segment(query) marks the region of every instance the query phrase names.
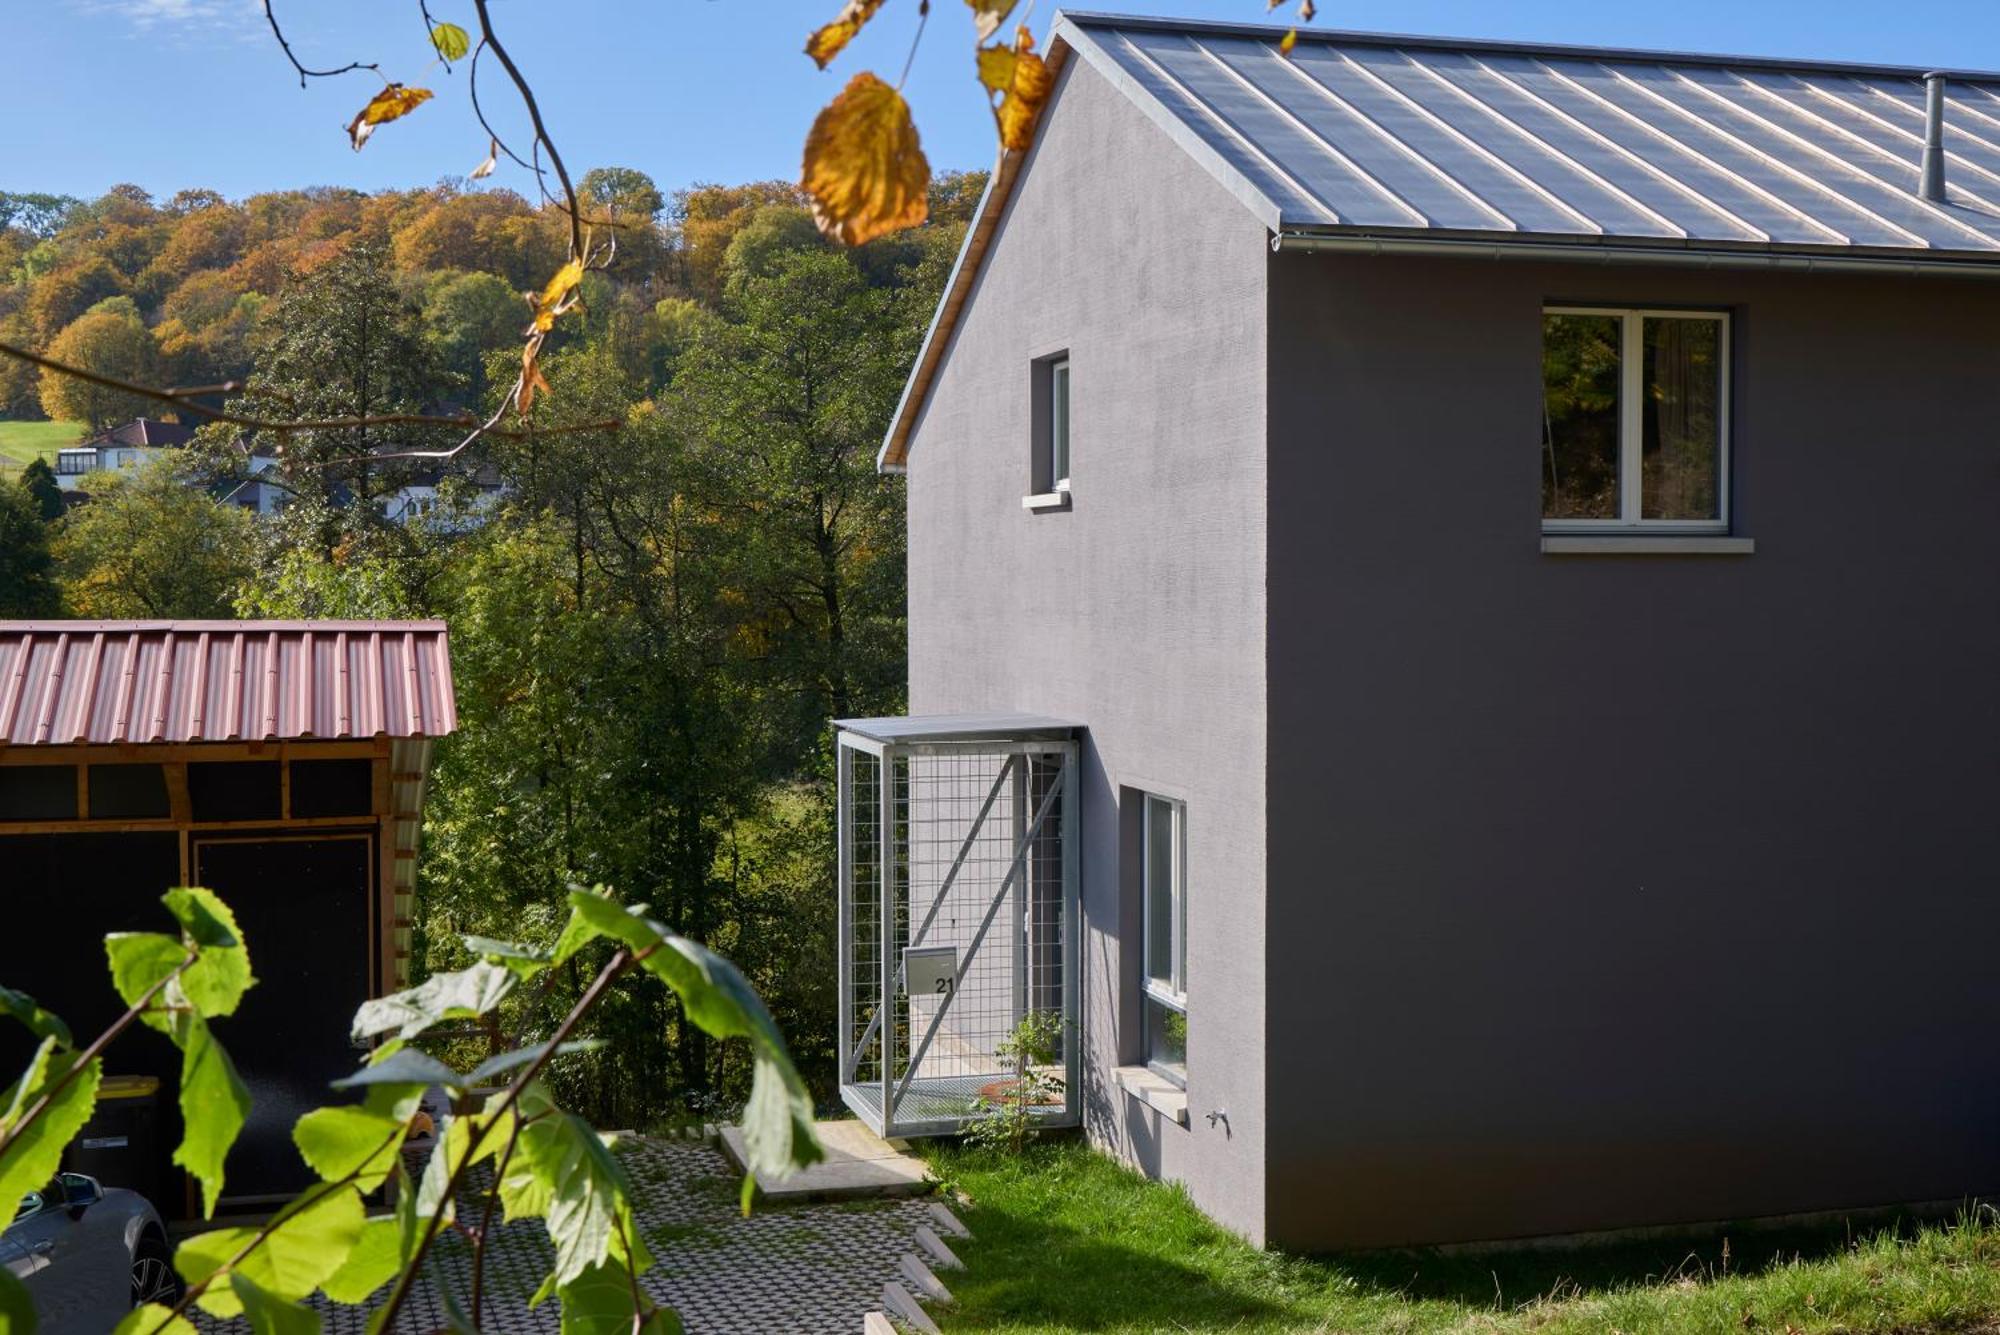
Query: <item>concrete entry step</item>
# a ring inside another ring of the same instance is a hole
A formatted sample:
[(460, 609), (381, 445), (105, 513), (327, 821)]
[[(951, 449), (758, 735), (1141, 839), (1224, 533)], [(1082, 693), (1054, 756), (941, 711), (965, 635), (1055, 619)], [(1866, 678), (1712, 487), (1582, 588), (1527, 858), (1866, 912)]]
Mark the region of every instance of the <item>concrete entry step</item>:
[[(774, 1179), (760, 1173), (756, 1182), (764, 1198), (775, 1203), (910, 1195), (930, 1191), (934, 1185), (922, 1160), (908, 1151), (906, 1142), (884, 1140), (858, 1120), (818, 1121), (814, 1127), (827, 1156), (822, 1161), (788, 1177)], [(739, 1169), (747, 1168), (747, 1157), (741, 1127), (727, 1126), (720, 1129), (723, 1148)]]

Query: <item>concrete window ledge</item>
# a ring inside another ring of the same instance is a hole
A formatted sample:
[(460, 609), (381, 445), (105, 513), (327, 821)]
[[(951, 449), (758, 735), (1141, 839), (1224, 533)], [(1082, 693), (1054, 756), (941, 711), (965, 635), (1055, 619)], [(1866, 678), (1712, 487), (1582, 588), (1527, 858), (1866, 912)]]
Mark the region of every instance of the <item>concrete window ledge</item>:
[(1636, 555), (1689, 556), (1747, 556), (1755, 552), (1754, 539), (1728, 535), (1573, 535), (1545, 534), (1541, 540), (1541, 553), (1555, 555), (1629, 556)]
[(1032, 511), (1067, 510), (1070, 506), (1070, 497), (1067, 491), (1032, 494), (1022, 497), (1022, 508)]
[(1126, 1066), (1115, 1069), (1115, 1080), (1124, 1091), (1167, 1119), (1184, 1128), (1189, 1124), (1186, 1092), (1144, 1066)]

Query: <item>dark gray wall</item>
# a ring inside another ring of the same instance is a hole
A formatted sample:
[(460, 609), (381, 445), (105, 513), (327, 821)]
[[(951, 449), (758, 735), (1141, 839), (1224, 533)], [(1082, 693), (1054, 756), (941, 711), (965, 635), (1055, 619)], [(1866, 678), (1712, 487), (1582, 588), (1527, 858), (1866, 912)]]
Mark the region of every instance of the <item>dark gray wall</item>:
[[(1200, 1205), (1232, 1227), (1261, 1238), (1264, 1206), (1264, 450), (1266, 234), (1260, 224), (1100, 75), (1072, 59), (912, 440), (908, 470), (911, 712), (1016, 709), (1079, 719), (1090, 725), (1083, 758), (1084, 1027), (1086, 1120), (1093, 1141), (1154, 1174), (1184, 1180)], [(1181, 1128), (1116, 1085), (1114, 1068), (1137, 1057), (1135, 894), (1118, 844), (1132, 790), (1160, 791), (1188, 801), (1191, 924), (1189, 1074), (1194, 1126)], [(1072, 510), (1030, 513), (1030, 363), (1066, 348), (1072, 365)], [(1227, 1109), (1229, 1124), (1210, 1127), (1201, 1111)]]
[[(1315, 1248), (1475, 1239), (1950, 1198), (2000, 1189), (2000, 819), (1994, 682), (2000, 674), (2000, 284), (1281, 254), (1270, 259), (1268, 1238)], [(1561, 557), (1539, 553), (1539, 310), (1544, 301), (1725, 305), (1734, 311), (1736, 529), (1758, 544), (1751, 557)]]

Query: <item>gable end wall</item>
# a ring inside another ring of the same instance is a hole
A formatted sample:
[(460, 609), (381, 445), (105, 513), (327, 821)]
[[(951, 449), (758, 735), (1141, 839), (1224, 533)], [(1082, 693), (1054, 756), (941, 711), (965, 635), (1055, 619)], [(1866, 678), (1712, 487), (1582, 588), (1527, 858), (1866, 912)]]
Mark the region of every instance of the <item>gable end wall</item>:
[[(1075, 718), (1090, 726), (1082, 769), (1085, 1101), (1091, 1138), (1150, 1172), (1187, 1182), (1197, 1202), (1224, 1223), (1260, 1240), (1264, 1230), (1264, 459), (1263, 452), (1267, 234), (1254, 218), (1083, 59), (1073, 53), (912, 438), (908, 470), (911, 713), (1012, 709)], [(1190, 1129), (1171, 1124), (1118, 1087), (1112, 1069), (1139, 1057), (1136, 1006), (1138, 924), (1134, 858), (1119, 856), (1137, 804), (1120, 807), (1121, 788), (1163, 791), (1188, 801), (1191, 899)], [(1067, 348), (1072, 364), (1073, 509), (1056, 513), (1028, 512), (1031, 360)]]

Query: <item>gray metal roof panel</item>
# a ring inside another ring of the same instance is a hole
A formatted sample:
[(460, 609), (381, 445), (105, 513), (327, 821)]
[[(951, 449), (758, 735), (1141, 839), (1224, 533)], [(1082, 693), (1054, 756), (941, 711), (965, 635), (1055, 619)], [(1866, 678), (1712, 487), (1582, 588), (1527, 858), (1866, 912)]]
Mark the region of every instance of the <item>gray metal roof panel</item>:
[(1073, 737), (1086, 726), (1080, 722), (1031, 713), (983, 712), (962, 714), (903, 716), (835, 720), (835, 727), (884, 743), (998, 740), (1033, 740)]
[(1279, 230), (1421, 233), (1823, 252), (1845, 249), (2000, 260), (2000, 74), (1954, 74), (1947, 102), (1947, 202), (1933, 205), (1916, 194), (1923, 128), (1921, 68), (1302, 30), (1290, 61), (1276, 51), (1279, 27), (1064, 13), (1057, 34), (1109, 73), (1184, 145), (1199, 145), (1206, 166)]

